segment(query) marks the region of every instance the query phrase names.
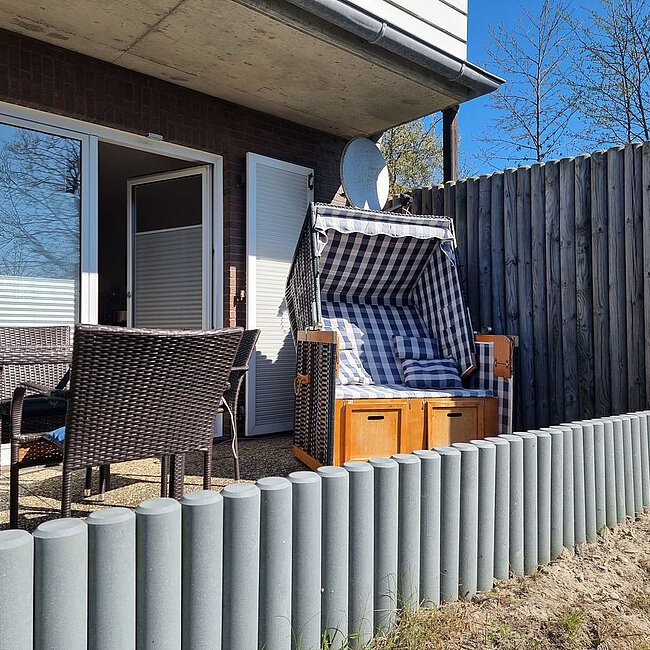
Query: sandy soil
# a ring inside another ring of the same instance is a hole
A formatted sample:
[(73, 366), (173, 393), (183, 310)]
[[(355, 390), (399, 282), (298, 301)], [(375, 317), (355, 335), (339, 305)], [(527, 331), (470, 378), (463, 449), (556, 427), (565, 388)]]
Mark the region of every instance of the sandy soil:
[(375, 643), (372, 648), (434, 649), (441, 648), (452, 650), (478, 648), (519, 649), (558, 649), (575, 650), (585, 648), (650, 650), (650, 514), (645, 513), (636, 521), (622, 525), (614, 531), (605, 530), (597, 543), (579, 546), (574, 556), (567, 551), (554, 563), (544, 567), (534, 576), (509, 580), (498, 584), (492, 592), (479, 595), (472, 603), (464, 602), (445, 605), (438, 610), (406, 615), (394, 634)]

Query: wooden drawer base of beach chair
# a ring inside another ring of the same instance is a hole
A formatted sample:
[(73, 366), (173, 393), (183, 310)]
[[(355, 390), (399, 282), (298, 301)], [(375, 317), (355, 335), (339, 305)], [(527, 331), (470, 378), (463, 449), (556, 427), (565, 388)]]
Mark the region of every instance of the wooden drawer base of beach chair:
[[(333, 443), (333, 465), (339, 465), (352, 460), (365, 460), (375, 457), (388, 457), (397, 453), (408, 453), (420, 449), (429, 449), (497, 434), (497, 420), (498, 400), (494, 398), (481, 398), (391, 399), (378, 399), (336, 400)], [(293, 452), (296, 457), (312, 469), (316, 469), (323, 464), (299, 446), (294, 445)]]
[(426, 445), (428, 449), (438, 446), (446, 446), (458, 442), (468, 442), (473, 439), (479, 439), (489, 436), (497, 435), (497, 424), (498, 402), (497, 397), (483, 398), (436, 399), (425, 400), (424, 407), (425, 415)]

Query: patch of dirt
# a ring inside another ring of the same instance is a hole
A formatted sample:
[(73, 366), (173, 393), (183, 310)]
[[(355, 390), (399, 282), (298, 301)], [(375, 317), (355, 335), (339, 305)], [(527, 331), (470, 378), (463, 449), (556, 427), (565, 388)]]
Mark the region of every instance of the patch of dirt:
[(578, 547), (574, 556), (566, 550), (557, 561), (543, 567), (534, 576), (499, 582), (491, 592), (480, 594), (473, 601), (445, 604), (437, 610), (424, 610), (404, 615), (399, 626), (388, 636), (375, 640), (371, 647), (375, 650), (409, 649), (418, 650), (492, 648), (500, 650), (537, 649), (578, 650), (596, 648), (604, 650), (650, 650), (650, 514), (644, 513), (636, 521), (621, 525), (614, 531), (605, 530), (597, 542)]

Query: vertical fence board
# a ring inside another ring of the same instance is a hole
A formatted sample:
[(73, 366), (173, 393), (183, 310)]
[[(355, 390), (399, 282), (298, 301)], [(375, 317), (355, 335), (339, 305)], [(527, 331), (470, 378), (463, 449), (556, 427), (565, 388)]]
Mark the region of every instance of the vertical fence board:
[(602, 416), (611, 412), (611, 381), (609, 369), (610, 352), (609, 347), (610, 330), (609, 317), (609, 271), (607, 193), (607, 162), (605, 152), (596, 152), (591, 156), (592, 254), (594, 349), (595, 415)]
[[(593, 321), (592, 312), (593, 308), (591, 266), (591, 198), (590, 194), (591, 176), (590, 158), (586, 154), (575, 158), (575, 175), (574, 182), (575, 202), (575, 243), (577, 346), (578, 397), (580, 406), (579, 416), (586, 419), (594, 417), (594, 370), (593, 347)], [(570, 419), (565, 412), (563, 419)]]
[(444, 209), (444, 185), (438, 185), (435, 192), (432, 192), (432, 211), (434, 215), (441, 215), (445, 214)]
[(547, 319), (546, 251), (545, 204), (545, 167), (538, 164), (531, 167), (531, 273), (533, 308), (534, 364), (535, 406), (536, 426), (542, 426), (549, 423), (549, 396), (550, 390), (548, 376)]
[(505, 298), (506, 320), (505, 330), (508, 334), (519, 335), (519, 318), (517, 288), (517, 253), (516, 190), (516, 169), (507, 169), (504, 173), (504, 208), (503, 212), (504, 226), (504, 241), (503, 245), (505, 265)]
[(468, 295), (467, 268), (467, 204), (467, 181), (463, 180), (458, 182), (456, 186), (455, 199), (455, 232), (457, 241), (460, 272), (463, 294), (466, 300)]
[(480, 322), (479, 266), (479, 178), (474, 177), (467, 179), (467, 256), (466, 260), (467, 270), (468, 304), (472, 320), (477, 326)]
[(645, 378), (644, 374), (645, 352), (643, 343), (645, 339), (643, 307), (643, 217), (641, 172), (642, 154), (641, 144), (630, 144), (625, 147), (625, 231), (627, 307), (626, 316), (629, 341), (627, 346), (628, 384), (628, 409), (633, 410), (641, 408), (645, 405)]
[(422, 189), (422, 195), (421, 214), (426, 215), (432, 215), (432, 187), (427, 187)]
[(623, 413), (627, 406), (627, 364), (626, 345), (628, 338), (626, 326), (626, 291), (621, 289), (625, 286), (626, 253), (625, 246), (624, 162), (624, 147), (615, 147), (607, 150), (608, 204), (607, 208), (609, 228), (608, 246), (609, 260), (609, 310), (610, 332), (609, 343), (610, 349), (611, 411), (615, 413)]
[(564, 158), (559, 162), (559, 214), (561, 305), (562, 325), (561, 329), (564, 391), (564, 419), (573, 420), (579, 417), (578, 388), (576, 276), (575, 251), (575, 222), (574, 209), (575, 165), (573, 160)]
[(479, 299), (480, 321), (474, 326), (487, 327), (492, 327), (492, 305), (493, 301), (491, 287), (491, 264), (492, 254), (490, 210), (491, 202), (491, 185), (489, 176), (483, 175), (479, 180), (478, 240), (479, 289)]
[[(642, 226), (643, 234), (643, 307), (644, 331), (650, 330), (650, 142), (644, 142), (641, 151), (641, 201), (643, 217), (643, 222)], [(650, 336), (645, 336), (645, 385), (646, 405), (650, 400)]]
[(441, 213), (442, 214), (453, 219), (456, 214), (455, 202), (456, 192), (456, 183), (449, 181), (444, 184), (442, 193), (443, 199), (443, 203)]
[(523, 167), (518, 169), (516, 174), (517, 194), (516, 224), (517, 236), (517, 278), (519, 314), (519, 361), (517, 382), (519, 386), (519, 416), (518, 421), (521, 428), (529, 429), (534, 427), (536, 419), (535, 410), (527, 406), (535, 403), (536, 394), (535, 387), (533, 317), (531, 205), (531, 167)]
[(554, 388), (549, 401), (551, 423), (558, 423), (562, 418), (564, 407), (563, 355), (561, 326), (562, 322), (561, 301), (561, 267), (560, 234), (559, 165), (556, 160), (545, 164), (545, 219), (546, 233), (547, 321), (547, 344), (549, 363), (549, 384)]
[(490, 227), (491, 249), (491, 272), (492, 326), (495, 333), (506, 333), (505, 288), (505, 261), (502, 253), (504, 242), (504, 235), (503, 208), (504, 204), (503, 193), (503, 173), (499, 172), (491, 176), (491, 220)]

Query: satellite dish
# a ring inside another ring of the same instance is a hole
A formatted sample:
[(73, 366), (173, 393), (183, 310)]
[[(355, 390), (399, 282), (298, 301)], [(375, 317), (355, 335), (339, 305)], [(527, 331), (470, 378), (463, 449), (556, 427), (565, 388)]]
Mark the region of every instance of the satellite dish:
[(348, 142), (344, 149), (341, 160), (340, 169), (341, 180), (345, 194), (350, 203), (357, 208), (375, 210), (382, 210), (388, 199), (389, 185), (389, 176), (386, 161), (375, 143), (365, 138), (354, 138)]

